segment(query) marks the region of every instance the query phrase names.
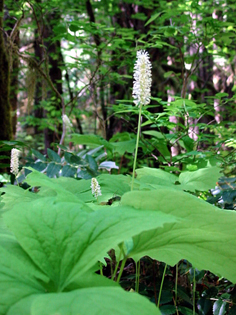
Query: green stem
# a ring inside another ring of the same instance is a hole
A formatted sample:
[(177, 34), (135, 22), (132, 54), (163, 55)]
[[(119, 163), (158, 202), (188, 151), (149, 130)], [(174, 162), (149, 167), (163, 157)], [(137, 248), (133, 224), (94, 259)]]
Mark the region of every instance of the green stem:
[(174, 302), (176, 309), (176, 311), (177, 315), (179, 315), (179, 313), (177, 305), (177, 294), (178, 280), (178, 263), (176, 266), (176, 271), (175, 286), (175, 297)]
[(138, 127), (138, 129), (136, 143), (135, 155), (134, 159), (133, 170), (131, 186), (131, 192), (133, 189), (135, 175), (135, 173), (137, 158), (138, 148), (140, 135), (140, 131), (141, 127), (140, 128), (141, 122), (142, 105), (143, 104), (140, 104), (139, 109)]
[(175, 287), (175, 300), (177, 304), (177, 293), (178, 279), (178, 262), (176, 265), (176, 272)]
[(136, 277), (135, 288), (135, 292), (137, 292), (138, 294), (139, 290), (139, 286), (140, 272), (140, 259), (136, 264)]
[(110, 265), (110, 270), (112, 277), (112, 281), (113, 279), (114, 274), (113, 271), (113, 267), (112, 263), (113, 265), (113, 261), (111, 258)]
[(100, 275), (104, 276), (103, 275), (103, 265), (100, 261)]
[(157, 307), (159, 307), (160, 303), (161, 296), (164, 280), (167, 267), (167, 264), (165, 264), (164, 273), (163, 271), (162, 279), (159, 292), (158, 300)]
[(115, 277), (119, 266), (119, 263), (121, 259), (122, 252), (123, 246), (123, 242), (122, 244), (122, 249), (120, 249), (120, 251), (117, 263), (116, 262), (116, 266), (114, 272), (112, 276), (112, 280), (114, 280)]
[(196, 286), (195, 272), (195, 268), (194, 269), (193, 285), (193, 315), (195, 315), (195, 300)]
[(125, 265), (127, 258), (127, 256), (125, 256), (123, 260), (122, 261), (122, 262), (119, 273), (117, 280), (117, 283), (121, 282), (120, 281), (120, 279), (122, 275)]

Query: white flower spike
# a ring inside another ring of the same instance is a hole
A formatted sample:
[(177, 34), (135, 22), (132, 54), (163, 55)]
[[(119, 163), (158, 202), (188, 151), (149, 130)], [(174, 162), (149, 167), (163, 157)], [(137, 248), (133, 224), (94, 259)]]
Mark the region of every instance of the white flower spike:
[(91, 185), (92, 193), (96, 199), (97, 198), (99, 198), (97, 197), (102, 195), (100, 185), (99, 186), (98, 182), (96, 178), (92, 178), (91, 181)]
[(65, 124), (67, 130), (71, 130), (71, 129), (73, 126), (70, 120), (66, 114), (64, 114), (63, 116), (62, 114), (62, 119), (64, 124)]
[(151, 72), (152, 65), (149, 59), (149, 54), (145, 51), (138, 51), (137, 54), (137, 59), (134, 68), (134, 77), (133, 92), (132, 94), (134, 99), (134, 103), (138, 106), (142, 105), (146, 105), (150, 103), (151, 91), (151, 85), (152, 81)]
[(16, 176), (18, 175), (19, 171), (19, 160), (20, 150), (13, 148), (11, 151), (11, 159), (10, 168), (10, 172)]

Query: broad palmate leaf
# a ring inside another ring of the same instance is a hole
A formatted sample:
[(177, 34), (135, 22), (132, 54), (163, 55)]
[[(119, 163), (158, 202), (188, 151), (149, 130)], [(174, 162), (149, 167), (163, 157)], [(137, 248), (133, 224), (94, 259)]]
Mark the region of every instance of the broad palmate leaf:
[[(91, 180), (77, 180), (70, 178), (61, 177), (57, 178), (49, 178), (43, 174), (31, 168), (29, 169), (33, 171), (27, 176), (26, 182), (32, 187), (39, 187), (39, 192), (36, 194), (26, 194), (26, 192), (15, 187), (15, 196), (11, 189), (11, 195), (13, 195), (12, 202), (16, 197), (21, 199), (26, 197), (24, 196), (32, 195), (31, 198), (37, 199), (38, 197), (53, 196), (57, 196), (57, 200), (64, 201), (69, 201), (67, 200), (78, 202), (90, 202), (95, 200), (92, 194), (91, 187)], [(109, 196), (110, 198), (115, 195), (120, 196), (131, 189), (129, 185), (130, 179), (128, 176), (118, 175), (101, 174), (97, 179), (100, 185), (102, 190), (102, 194), (104, 197)], [(9, 187), (3, 188), (4, 192), (10, 191)], [(4, 197), (8, 199), (8, 196)]]
[(0, 193), (5, 192), (1, 197), (0, 203), (1, 201), (3, 211), (6, 211), (12, 209), (12, 208), (18, 201), (23, 202), (32, 202), (41, 197), (37, 194), (30, 192), (23, 189), (19, 189), (19, 187), (14, 185), (8, 185), (5, 187), (0, 188)]
[(160, 211), (166, 214), (171, 214), (184, 220), (166, 225), (162, 228), (154, 229), (150, 231), (143, 232), (133, 238), (133, 241), (126, 244), (128, 248), (129, 256), (137, 260), (146, 255), (154, 259), (165, 262), (170, 265), (175, 265), (180, 259), (186, 259), (192, 263), (195, 268), (209, 270), (214, 273), (223, 276), (233, 282), (236, 282), (236, 213), (219, 209), (196, 197), (187, 193), (166, 187), (157, 190), (147, 191), (134, 191), (126, 194), (122, 197), (121, 201), (123, 205), (131, 206), (137, 209), (151, 211)]
[[(7, 296), (6, 302), (4, 299), (4, 308), (0, 308), (0, 314), (6, 314), (5, 310), (9, 308), (24, 297), (44, 290), (49, 293), (66, 291), (93, 286), (99, 287), (99, 283), (86, 276), (93, 266), (106, 255), (107, 251), (123, 241), (143, 231), (156, 228), (161, 228), (164, 224), (177, 221), (174, 216), (151, 211), (138, 211), (127, 206), (112, 207), (108, 206), (100, 207), (98, 211), (87, 212), (81, 203), (61, 202), (56, 202), (56, 197), (45, 197), (30, 202), (16, 203), (12, 210), (4, 213), (3, 218), (6, 225), (14, 234), (19, 243), (18, 247), (31, 262), (33, 267), (29, 269), (29, 263), (20, 268), (21, 272), (17, 275), (17, 270), (19, 249), (11, 248), (9, 255), (4, 255), (0, 261), (0, 283), (4, 283), (0, 288), (0, 295)], [(95, 307), (89, 314), (100, 314)], [(61, 299), (54, 299), (54, 295), (49, 295), (53, 297), (52, 306)], [(8, 279), (12, 273), (14, 284)], [(100, 297), (101, 303), (103, 298), (107, 301), (102, 292)], [(124, 310), (119, 314), (127, 314)], [(105, 287), (108, 283), (101, 282)], [(11, 240), (11, 236), (5, 238)]]
[(0, 242), (0, 310), (0, 314), (5, 315), (10, 306), (25, 297), (32, 294), (39, 293), (43, 293), (45, 290), (41, 283), (37, 279), (45, 282), (50, 281), (32, 262), (26, 253), (22, 249), (16, 241), (12, 235), (6, 234), (2, 231)]
[(108, 288), (110, 287), (94, 287), (92, 288), (87, 288), (76, 290), (66, 293), (52, 293), (41, 295), (33, 295), (22, 300), (11, 308), (7, 314), (8, 315), (56, 315), (54, 314), (63, 315), (106, 315), (110, 314), (119, 315), (135, 315), (139, 314), (146, 315), (160, 315), (160, 312), (154, 304), (149, 302), (146, 298), (141, 296), (136, 293), (129, 293), (118, 287)]
[(215, 187), (217, 181), (221, 175), (220, 172), (220, 168), (214, 166), (212, 167), (204, 168), (193, 171), (185, 171), (180, 174), (178, 178), (175, 174), (171, 174), (160, 169), (155, 169), (146, 167), (136, 170), (137, 174), (137, 178), (136, 185), (139, 185), (140, 189), (146, 188), (155, 189), (159, 186), (168, 186), (174, 188), (178, 190), (183, 190), (195, 192), (196, 191), (205, 191)]

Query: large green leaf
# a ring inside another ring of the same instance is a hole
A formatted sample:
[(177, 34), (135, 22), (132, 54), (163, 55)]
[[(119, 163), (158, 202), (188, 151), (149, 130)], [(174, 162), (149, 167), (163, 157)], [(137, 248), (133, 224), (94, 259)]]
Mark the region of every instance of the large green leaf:
[(178, 178), (176, 175), (168, 173), (163, 170), (159, 169), (155, 169), (147, 167), (142, 167), (144, 168), (138, 169), (136, 171), (137, 175), (137, 179), (136, 184), (139, 185), (139, 189), (143, 189), (142, 188), (147, 186), (148, 185), (152, 189), (156, 187), (156, 185), (168, 186), (173, 187), (178, 180)]
[(134, 207), (134, 209), (159, 211), (170, 214), (183, 219), (182, 221), (166, 225), (164, 227), (141, 233), (133, 238), (133, 242), (128, 247), (129, 255), (136, 260), (146, 255), (174, 266), (180, 259), (186, 259), (199, 269), (209, 270), (216, 274), (223, 276), (233, 282), (236, 282), (236, 271), (235, 267), (236, 261), (236, 213), (221, 210), (196, 197), (184, 192), (175, 190), (168, 187), (160, 188), (158, 190), (146, 191), (135, 191), (125, 194), (121, 200), (122, 204)]
[(1, 251), (0, 260), (0, 314), (5, 315), (10, 306), (25, 297), (31, 294), (40, 293), (44, 293), (44, 288), (37, 279), (40, 279), (46, 282), (50, 280), (34, 265), (28, 256), (14, 239), (14, 238), (9, 235), (4, 237), (4, 236), (1, 232), (0, 247), (0, 253)]
[[(1, 191), (6, 193), (2, 197), (1, 203), (2, 203), (4, 211), (11, 209), (15, 204), (17, 202), (32, 201), (44, 197), (55, 196), (58, 201), (68, 201), (83, 204), (83, 209), (87, 208), (87, 212), (91, 209), (81, 202), (89, 202), (96, 201), (92, 194), (91, 187), (91, 180), (74, 180), (76, 179), (62, 177), (58, 178), (49, 178), (44, 174), (43, 174), (34, 170), (27, 176), (26, 182), (32, 187), (38, 187), (38, 192), (34, 193), (24, 190), (20, 187), (11, 185), (1, 188)], [(113, 175), (103, 174), (96, 178), (101, 186), (102, 194), (101, 201), (105, 201), (117, 195), (121, 196), (126, 192), (130, 190), (130, 177), (121, 175)]]
[(98, 175), (97, 179), (101, 187), (103, 195), (104, 194), (110, 194), (122, 196), (124, 193), (130, 191), (130, 180), (131, 180), (129, 176), (119, 175), (113, 175), (103, 174), (99, 176)]
[[(143, 308), (143, 315), (147, 309), (150, 315), (158, 310), (143, 298), (138, 302), (139, 297), (135, 295), (135, 299), (133, 302), (133, 295), (128, 295), (119, 288), (103, 288), (117, 285), (107, 279), (96, 275), (89, 274), (94, 265), (105, 256), (108, 250), (119, 243), (145, 230), (162, 227), (164, 223), (175, 222), (175, 217), (151, 211), (138, 211), (128, 207), (100, 207), (99, 211), (91, 212), (84, 211), (82, 205), (69, 202), (55, 202), (55, 198), (45, 198), (15, 204), (12, 210), (3, 214), (3, 218), (10, 229), (14, 234), (19, 243), (18, 244), (13, 236), (4, 232), (0, 244), (3, 254), (0, 258), (0, 293), (4, 300), (0, 306), (0, 314), (6, 314), (8, 309), (12, 306), (8, 314), (45, 314), (54, 314), (60, 310), (61, 314), (68, 314), (71, 310), (71, 304), (75, 305), (72, 313), (80, 311), (80, 314), (102, 314), (104, 307), (109, 314), (110, 310), (118, 314), (137, 313), (136, 307)], [(34, 293), (53, 292), (59, 292), (73, 290), (69, 293), (62, 293), (39, 295)], [(96, 297), (92, 305), (88, 297)], [(73, 291), (79, 288), (83, 288), (78, 294)], [(37, 306), (41, 304), (43, 311)], [(94, 285), (94, 290), (89, 287)], [(125, 305), (122, 309), (119, 305)], [(129, 300), (130, 306), (126, 305)], [(83, 291), (89, 293), (84, 295)]]
[(21, 246), (25, 250), (32, 260), (51, 280), (51, 285), (55, 290), (60, 291), (65, 288), (79, 276), (81, 276), (106, 255), (106, 252), (121, 242), (143, 231), (163, 226), (164, 223), (175, 222), (175, 217), (156, 212), (150, 211), (138, 211), (128, 207), (115, 207), (105, 206), (94, 212), (83, 211), (83, 205), (66, 202), (55, 202), (54, 198), (43, 198), (34, 201), (34, 203), (17, 203), (12, 210), (4, 214), (4, 219), (11, 231), (13, 231)]
[[(38, 197), (53, 196), (57, 196), (57, 200), (66, 201), (68, 200), (76, 202), (90, 202), (95, 200), (92, 194), (91, 187), (91, 180), (76, 180), (72, 178), (58, 177), (60, 178), (50, 178), (34, 170), (27, 176), (26, 182), (32, 187), (36, 186), (40, 186), (39, 192), (37, 194)], [(101, 187), (102, 193), (105, 199), (110, 198), (116, 195), (122, 196), (126, 192), (130, 190), (130, 177), (121, 175), (113, 175), (103, 174), (99, 176), (98, 175), (97, 179)], [(23, 197), (24, 195), (23, 191), (19, 191), (18, 186), (14, 191), (19, 194)], [(5, 188), (3, 191), (7, 192), (9, 188)]]
[(194, 192), (197, 190), (200, 191), (205, 191), (215, 187), (217, 181), (221, 175), (220, 170), (222, 170), (218, 167), (214, 166), (212, 167), (199, 169), (195, 171), (189, 172), (190, 171), (182, 172), (179, 177), (179, 181), (183, 190), (186, 190)]
[[(32, 187), (39, 187), (39, 191), (37, 192), (37, 196), (40, 197), (56, 196), (57, 200), (74, 202), (82, 204), (81, 199), (84, 201), (92, 201), (93, 199), (90, 186), (92, 182), (88, 181), (78, 181), (72, 178), (66, 178), (62, 177), (58, 178), (50, 178), (43, 174), (37, 171), (30, 168), (32, 171), (27, 177), (26, 182)], [(86, 193), (86, 198), (81, 198), (81, 194)], [(8, 187), (4, 191), (8, 192)], [(83, 204), (85, 209), (86, 205)]]
[(159, 185), (164, 186), (169, 186), (176, 189), (190, 191), (194, 192), (198, 190), (199, 191), (205, 191), (215, 187), (217, 181), (221, 175), (220, 172), (220, 168), (213, 166), (214, 167), (203, 168), (192, 172), (188, 171), (182, 172), (177, 178), (177, 176), (164, 171), (160, 169), (156, 169), (145, 167), (141, 169), (136, 170), (137, 174), (137, 178), (136, 182), (137, 188), (139, 184), (139, 189), (147, 188), (154, 189), (158, 188)]
[(9, 210), (18, 202), (32, 202), (40, 197), (39, 195), (25, 190), (19, 187), (19, 186), (12, 185), (8, 185), (5, 187), (0, 188), (0, 192), (3, 192), (6, 193), (1, 196), (1, 203), (5, 204), (3, 209), (4, 211)]
[[(13, 235), (9, 233), (1, 223), (0, 230), (0, 249), (1, 253), (0, 258), (0, 314), (5, 315), (10, 307), (14, 304), (23, 299), (23, 298), (36, 293), (46, 293), (50, 287), (49, 278), (39, 270), (26, 253), (20, 246)], [(118, 286), (117, 283), (96, 274), (91, 274), (89, 270), (89, 273), (85, 274), (78, 279), (73, 280), (67, 290), (73, 290), (78, 288), (106, 286)], [(40, 278), (40, 281), (36, 280)], [(14, 313), (18, 315), (18, 312)]]
[(64, 315), (105, 315), (109, 314), (120, 315), (136, 315), (141, 313), (143, 315), (160, 315), (160, 312), (154, 304), (149, 302), (146, 298), (134, 293), (129, 293), (124, 291), (120, 288), (98, 287), (86, 288), (65, 293), (53, 293), (41, 295), (33, 295), (28, 297), (11, 307), (7, 315), (53, 315), (57, 314)]
[[(107, 197), (111, 197), (117, 195), (122, 196), (126, 192), (130, 191), (130, 177), (122, 175), (116, 175), (102, 174), (97, 177), (98, 184), (101, 186), (102, 196)], [(89, 202), (94, 199), (91, 192), (91, 180), (86, 180), (74, 181), (73, 179), (69, 180), (63, 178), (59, 178), (56, 183), (60, 183), (63, 187), (63, 188), (71, 192), (85, 202)]]

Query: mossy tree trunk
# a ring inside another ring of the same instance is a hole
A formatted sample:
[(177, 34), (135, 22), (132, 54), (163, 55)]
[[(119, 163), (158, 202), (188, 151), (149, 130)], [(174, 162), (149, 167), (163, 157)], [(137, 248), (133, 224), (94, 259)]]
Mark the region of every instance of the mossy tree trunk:
[[(10, 77), (9, 67), (9, 63), (6, 50), (2, 31), (0, 31), (0, 114), (0, 140), (10, 140), (12, 137), (12, 133), (11, 112), (11, 108), (9, 99)], [(0, 0), (0, 30), (1, 30), (3, 26), (3, 22), (2, 18), (3, 14), (3, 0)]]

